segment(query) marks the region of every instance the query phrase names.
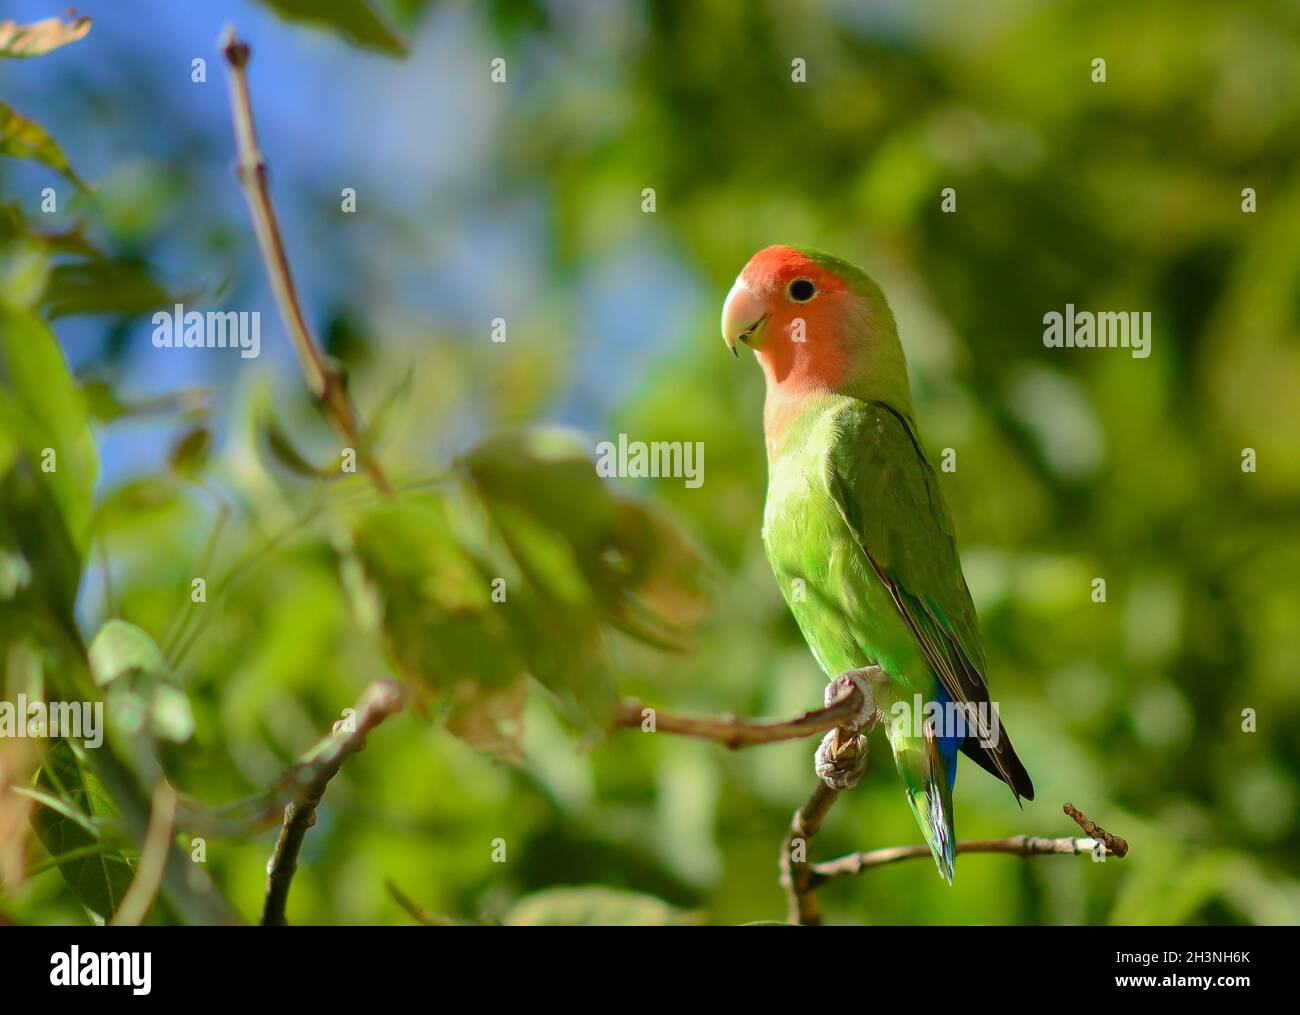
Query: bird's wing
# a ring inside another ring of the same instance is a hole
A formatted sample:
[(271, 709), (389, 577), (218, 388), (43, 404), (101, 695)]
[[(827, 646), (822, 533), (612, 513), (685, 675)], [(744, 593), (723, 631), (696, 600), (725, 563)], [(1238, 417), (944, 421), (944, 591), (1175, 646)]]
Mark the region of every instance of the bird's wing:
[(1006, 782), (1017, 796), (1033, 800), (1033, 785), (1003, 729), (992, 729), (992, 708), (983, 674), (985, 667), (974, 607), (961, 570), (952, 524), (935, 475), (906, 416), (881, 402), (856, 402), (837, 415), (835, 439), (827, 459), (827, 486), (872, 571), (884, 584), (936, 677), (956, 703), (986, 707), (972, 709), (979, 736), (962, 744), (965, 753)]

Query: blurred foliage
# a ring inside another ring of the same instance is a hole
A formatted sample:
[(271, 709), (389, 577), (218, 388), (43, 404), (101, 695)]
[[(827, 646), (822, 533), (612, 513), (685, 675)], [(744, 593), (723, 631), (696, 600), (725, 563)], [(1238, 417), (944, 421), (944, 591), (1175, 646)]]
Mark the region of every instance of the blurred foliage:
[[(1066, 799), (1131, 842), (1125, 861), (961, 857), (952, 889), (925, 862), (888, 867), (822, 889), (828, 920), (850, 923), (1296, 923), (1300, 915), (1300, 671), (1293, 639), (1300, 602), (1300, 173), (1300, 22), (1293, 5), (1149, 4), (558, 3), (266, 2), (294, 36), (319, 30), (385, 54), (468, 51), (475, 76), (456, 97), (473, 111), (460, 151), (480, 189), (414, 205), (369, 191), (344, 243), (329, 180), (287, 241), (326, 250), (338, 265), (307, 310), (334, 354), (346, 359), (368, 438), (400, 489), (391, 499), (338, 468), (340, 448), (283, 359), (159, 386), (161, 362), (135, 319), (171, 305), (177, 241), (212, 265), (174, 288), (216, 299), (224, 278), (261, 272), (221, 145), (180, 116), (148, 127), (171, 138), (173, 155), (142, 147), (51, 228), (37, 225), (41, 190), (0, 181), (0, 698), (107, 696), (114, 732), (71, 771), (69, 747), (0, 739), (0, 919), (79, 923), (106, 909), (138, 850), (87, 782), (99, 768), (124, 814), (135, 813), (159, 769), (199, 808), (270, 787), (378, 674), (397, 673), (416, 691), (419, 707), (382, 725), (330, 786), (292, 885), (289, 921), (744, 922), (781, 915), (775, 856), (791, 812), (812, 785), (811, 742), (729, 753), (707, 744), (602, 729), (615, 694), (682, 711), (790, 715), (820, 702), (819, 675), (772, 582), (758, 539), (764, 480), (759, 372), (726, 356), (715, 326), (721, 298), (752, 251), (771, 242), (807, 242), (863, 264), (889, 293), (912, 368), (918, 418), (931, 455), (953, 447), (959, 468), (941, 475), (984, 630), (992, 690), (1039, 791), (1022, 813), (1002, 786), (962, 762), (956, 817), (960, 837), (1070, 834)], [(881, 744), (865, 782), (842, 798), (815, 847), (819, 856), (919, 839)], [(502, 345), (486, 338), (500, 300), (478, 285), (484, 254), (439, 222), (462, 199), (489, 234), (505, 217), (541, 221), (539, 248), (499, 278), (527, 299)], [(595, 441), (622, 431), (634, 439), (700, 441), (708, 449), (706, 482), (598, 480), (589, 460)], [(1065, 305), (1152, 312), (1152, 356), (1042, 347), (1042, 315)], [(259, 910), (272, 833), (207, 842), (206, 871), (245, 918)], [(0, 106), (0, 152), (44, 164), (42, 187), (73, 171), (44, 129)], [(430, 313), (429, 288), (481, 293), (468, 318)], [(380, 276), (428, 269), (426, 234), (445, 278), (404, 289)], [(136, 138), (127, 84), (96, 98)], [(58, 344), (89, 329), (97, 338), (72, 372)], [(346, 117), (295, 142), (320, 147), (349, 137)], [(167, 450), (158, 462), (120, 449), (156, 432)], [(175, 886), (151, 919), (187, 919)], [(576, 417), (601, 431), (590, 438), (544, 423)], [(95, 31), (55, 59), (93, 58)], [(65, 813), (12, 789), (27, 785), (62, 803)], [(506, 57), (508, 85), (493, 85), (486, 68)], [(641, 213), (643, 188), (656, 188), (656, 214)]]
[(338, 32), (356, 45), (377, 49), (392, 55), (404, 55), (405, 47), (393, 30), (366, 0), (262, 0), (260, 1), (288, 20), (315, 24)]
[(133, 879), (133, 869), (122, 854), (111, 845), (100, 842), (99, 830), (93, 824), (94, 819), (114, 816), (116, 812), (111, 800), (87, 763), (83, 749), (65, 740), (53, 746), (43, 760), (37, 785), (40, 790), (59, 801), (63, 808), (42, 805), (35, 813), (32, 822), (37, 835), (65, 878), (71, 891), (87, 910), (101, 920), (107, 920), (120, 904)]
[[(11, 21), (0, 21), (0, 59), (17, 59), (41, 56), (85, 37), (91, 26), (91, 19), (83, 17), (65, 21), (57, 16), (26, 25)], [(62, 174), (80, 186), (84, 186), (72, 169), (57, 143), (39, 124), (20, 115), (0, 101), (0, 155), (37, 161)]]
[(0, 21), (0, 58), (16, 58), (40, 56), (85, 37), (91, 29), (91, 19), (87, 17), (73, 17), (68, 20), (52, 17), (30, 24), (20, 24), (14, 21)]

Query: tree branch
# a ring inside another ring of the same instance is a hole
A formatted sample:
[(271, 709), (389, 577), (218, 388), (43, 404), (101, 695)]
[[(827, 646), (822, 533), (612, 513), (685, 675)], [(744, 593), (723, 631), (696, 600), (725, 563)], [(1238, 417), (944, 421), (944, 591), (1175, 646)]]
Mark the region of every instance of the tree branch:
[(372, 728), (401, 709), (405, 698), (400, 687), (391, 681), (381, 680), (368, 686), (353, 709), (355, 732), (336, 730), (322, 739), (310, 750), (274, 785), (256, 795), (216, 807), (209, 807), (186, 798), (178, 808), (176, 827), (197, 836), (217, 838), (245, 838), (259, 833), (272, 826), (288, 804), (303, 800), (320, 778), (328, 771), (332, 776), (347, 755), (358, 749), (356, 744)]
[[(801, 738), (836, 730), (828, 748), (839, 774), (852, 786), (866, 766), (865, 739), (852, 724), (863, 704), (862, 691), (845, 675), (833, 683), (828, 705), (787, 720), (756, 720), (733, 717), (703, 717), (668, 714), (646, 709), (637, 700), (617, 704), (611, 728), (643, 728), (717, 742), (731, 749)], [(780, 881), (787, 897), (788, 923), (817, 926), (821, 921), (820, 905), (814, 892), (826, 882), (905, 860), (931, 857), (929, 845), (921, 844), (857, 852), (816, 864), (809, 860), (813, 838), (818, 834), (841, 791), (819, 779), (806, 801), (794, 814), (782, 844), (780, 859)], [(1024, 857), (1061, 854), (1124, 858), (1129, 850), (1127, 842), (1098, 825), (1068, 802), (1062, 809), (1088, 836), (1051, 838), (1023, 835), (993, 840), (967, 840), (956, 843), (955, 853), (1000, 853)]]
[(266, 161), (258, 143), (247, 78), (247, 67), (251, 53), (248, 44), (238, 39), (232, 24), (226, 30), (220, 45), (230, 71), (231, 102), (237, 151), (237, 175), (246, 195), (261, 254), (283, 320), (291, 337), (309, 390), (341, 436), (354, 448), (376, 487), (386, 494), (393, 489), (379, 463), (372, 457), (363, 428), (347, 391), (346, 375), (341, 366), (323, 353), (308, 326), (295, 285), (269, 189)]
[(1126, 857), (1128, 850), (1128, 845), (1125, 839), (1111, 834), (1092, 821), (1071, 803), (1065, 803), (1062, 810), (1082, 828), (1088, 836), (1101, 841), (1107, 853), (1112, 854), (1118, 858)]
[[(807, 711), (789, 720), (752, 720), (732, 716), (719, 718), (673, 715), (645, 709), (639, 701), (618, 703), (611, 725), (615, 728), (640, 728), (714, 741), (731, 749), (795, 739), (836, 731), (831, 751), (842, 773), (850, 774), (850, 786), (865, 766), (865, 738), (860, 738), (853, 724), (859, 720), (864, 698), (862, 690), (848, 675), (842, 675), (828, 688), (828, 703), (820, 709)], [(819, 779), (807, 802), (795, 813), (783, 844), (780, 859), (781, 881), (788, 898), (790, 922), (809, 925), (820, 923), (820, 909), (813, 891), (812, 868), (808, 861), (812, 841), (841, 791)]]
[(733, 717), (701, 717), (669, 714), (650, 709), (651, 716), (644, 715), (647, 709), (637, 700), (616, 704), (612, 727), (617, 728), (644, 728), (644, 724), (652, 719), (652, 726), (647, 732), (663, 732), (713, 741), (733, 749), (808, 737), (838, 727), (856, 716), (863, 703), (862, 693), (851, 681), (841, 678), (836, 684), (836, 697), (825, 707), (805, 712), (789, 720), (758, 720)]
[[(1109, 856), (1123, 858), (1129, 850), (1126, 841), (1103, 830), (1068, 802), (1062, 810), (1089, 833), (1088, 837), (1047, 838), (1023, 835), (993, 840), (968, 840), (957, 842), (955, 853), (1000, 853), (1024, 857), (1048, 855), (1089, 855), (1102, 861)], [(832, 860), (809, 865), (803, 879), (796, 882), (802, 892), (800, 908), (792, 911), (791, 922), (807, 923), (807, 915), (817, 916), (817, 907), (812, 894), (819, 886), (837, 878), (859, 874), (866, 870), (910, 859), (929, 858), (932, 854), (927, 844), (885, 848), (849, 854)]]
[[(1098, 840), (1091, 838), (1046, 838), (1022, 835), (996, 840), (960, 840), (955, 847), (955, 853), (1002, 853), (1025, 857), (1051, 854), (1096, 855), (1098, 851), (1110, 855)], [(932, 856), (927, 844), (893, 847), (849, 854), (837, 859), (812, 865), (810, 887), (814, 889), (834, 878), (858, 874), (867, 869), (905, 860)]]
[(808, 926), (820, 925), (821, 920), (820, 906), (814, 892), (815, 886), (812, 882), (812, 868), (808, 861), (813, 837), (818, 833), (841, 791), (830, 787), (819, 779), (808, 799), (794, 814), (788, 831), (783, 841), (780, 859), (780, 881), (787, 897), (787, 922)]
[(364, 748), (366, 735), (381, 722), (401, 709), (405, 697), (400, 686), (390, 680), (380, 680), (370, 685), (359, 700), (354, 715), (335, 724), (331, 734), (316, 745), (289, 774), (303, 789), (285, 808), (281, 831), (269, 862), (262, 926), (284, 925), (286, 903), (298, 856), (307, 831), (315, 824), (315, 812), (328, 785), (349, 755)]

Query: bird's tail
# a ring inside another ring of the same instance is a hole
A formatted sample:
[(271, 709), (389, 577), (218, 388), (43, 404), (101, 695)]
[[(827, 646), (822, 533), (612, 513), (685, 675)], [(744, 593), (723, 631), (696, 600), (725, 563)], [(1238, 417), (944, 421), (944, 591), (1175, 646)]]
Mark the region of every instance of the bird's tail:
[(951, 885), (954, 871), (956, 841), (953, 820), (953, 787), (955, 780), (958, 743), (955, 739), (936, 736), (932, 720), (926, 720), (918, 736), (909, 719), (897, 717), (888, 724), (887, 734), (910, 807), (930, 848), (940, 874)]

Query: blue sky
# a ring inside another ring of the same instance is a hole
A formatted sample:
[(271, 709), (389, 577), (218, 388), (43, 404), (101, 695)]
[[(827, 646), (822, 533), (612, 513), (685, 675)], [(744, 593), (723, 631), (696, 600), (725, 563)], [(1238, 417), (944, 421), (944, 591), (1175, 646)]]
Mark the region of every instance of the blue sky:
[[(263, 311), (263, 354), (255, 367), (291, 379), (297, 370), (263, 275), (236, 181), (226, 76), (216, 45), (225, 24), (232, 21), (254, 48), (251, 78), (259, 130), (271, 166), (274, 195), (307, 314), (317, 328), (339, 307), (363, 305), (376, 315), (368, 324), (381, 343), (418, 331), (483, 333), (492, 316), (518, 320), (545, 301), (561, 305), (575, 349), (571, 380), (548, 415), (593, 429), (638, 385), (647, 366), (690, 329), (708, 295), (651, 230), (591, 259), (562, 293), (548, 268), (548, 207), (543, 186), (502, 192), (499, 146), (512, 137), (511, 110), (487, 79), (494, 42), (468, 6), (441, 7), (425, 20), (404, 61), (360, 50), (324, 31), (285, 23), (258, 3), (157, 0), (89, 0), (76, 8), (95, 22), (87, 39), (41, 59), (8, 63), (0, 74), (0, 96), (52, 132), (79, 173), (95, 185), (115, 212), (113, 246), (136, 243), (180, 293), (229, 286), (217, 300), (225, 308)], [(127, 336), (121, 387), (132, 396), (204, 381), (220, 385), (241, 365), (217, 349), (195, 355), (161, 356), (150, 346), (150, 321), (142, 319)], [(156, 426), (130, 425), (104, 435), (102, 481), (153, 467), (171, 435)], [(58, 185), (63, 224), (88, 215), (86, 200), (39, 167), (7, 161), (0, 169), (7, 196), (35, 209), (41, 187)], [(63, 319), (55, 327), (74, 368), (100, 356), (107, 330), (102, 319)], [(345, 186), (358, 190), (357, 221), (324, 226), (322, 212)], [(62, 10), (45, 0), (6, 0), (3, 17), (29, 22)], [(153, 220), (154, 193), (179, 179), (189, 188)], [(605, 14), (593, 32), (634, 32)], [(192, 60), (207, 59), (207, 83), (191, 82)], [(532, 48), (537, 67), (556, 67), (554, 55)], [(388, 307), (400, 308), (401, 320), (386, 318)]]

